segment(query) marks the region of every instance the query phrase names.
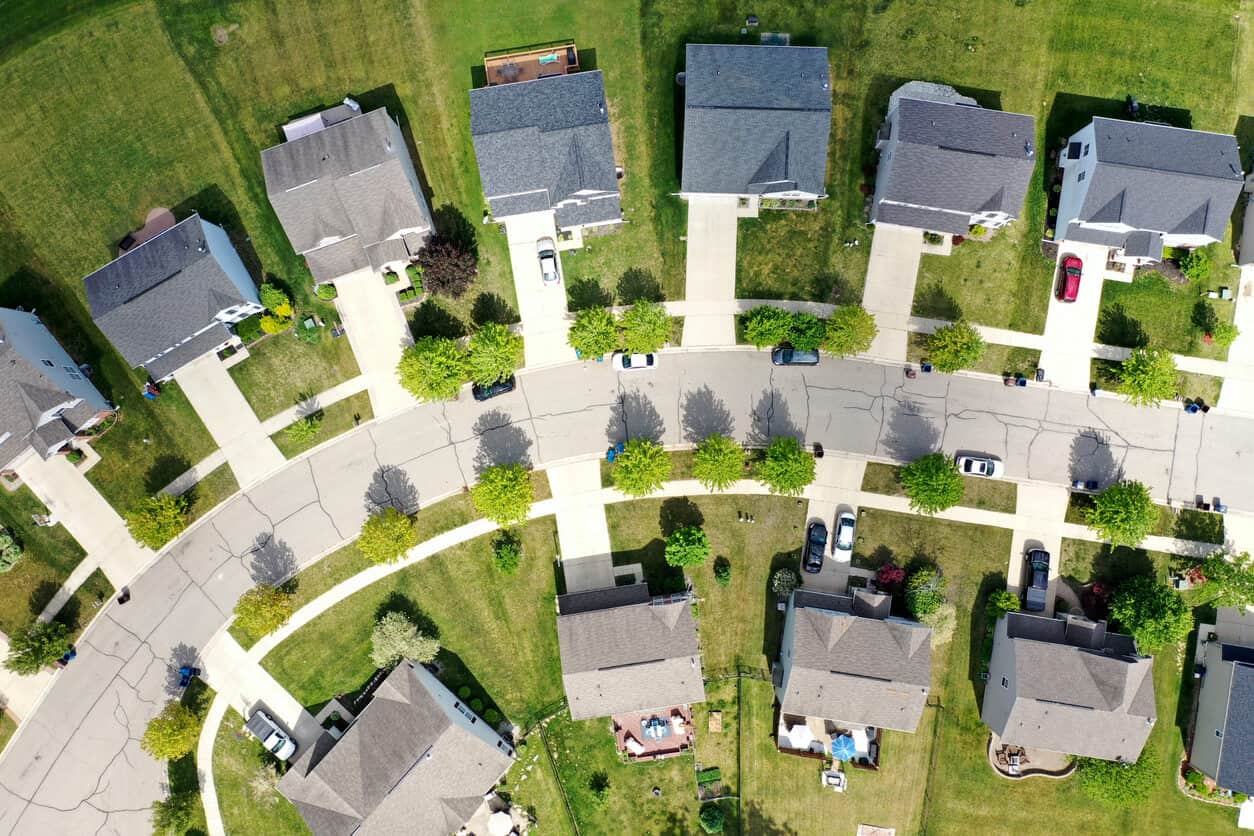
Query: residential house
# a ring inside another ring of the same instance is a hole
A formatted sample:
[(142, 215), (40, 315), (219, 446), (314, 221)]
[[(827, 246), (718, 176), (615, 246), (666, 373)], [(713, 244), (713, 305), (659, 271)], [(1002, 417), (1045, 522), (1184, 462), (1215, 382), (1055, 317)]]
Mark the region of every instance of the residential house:
[(581, 236), (584, 230), (613, 228), (622, 223), (622, 210), (602, 74), (599, 70), (539, 77), (529, 80), (503, 83), (470, 91), (471, 133), (483, 189), (493, 220), (508, 225), (511, 218), (532, 213), (552, 213), (557, 230), (563, 238)]
[(1106, 622), (1091, 622), (1079, 615), (1053, 618), (1010, 612), (996, 624), (988, 681), (985, 687), (981, 718), (1005, 744), (1087, 757), (1134, 762), (1139, 756), (1156, 720), (1151, 658), (1140, 654), (1132, 637), (1107, 631)]
[(1064, 250), (1070, 241), (1106, 246), (1111, 261), (1130, 266), (1161, 261), (1164, 248), (1191, 248), (1221, 241), (1244, 181), (1236, 137), (1153, 124), (1098, 117), (1072, 137), (1058, 156), (1062, 183), (1054, 236)]
[(825, 182), (832, 107), (827, 48), (813, 47), (688, 44), (681, 82), (684, 89), (683, 156), (680, 195), (738, 195), (756, 206), (762, 197), (811, 201), (827, 197)]
[(877, 135), (876, 147), (881, 155), (870, 213), (870, 222), (915, 228), (928, 232), (966, 235), (973, 224), (995, 230), (1019, 217), (1036, 162), (1034, 118), (1030, 116), (982, 108), (975, 99), (962, 95), (950, 86), (912, 80), (898, 88), (890, 97), (887, 116)]
[(446, 836), (457, 831), (478, 812), (488, 794), (514, 762), (515, 749), (422, 666), (403, 660), (378, 687), (369, 703), (342, 735), (326, 732), (300, 754), (278, 784), (279, 791), (293, 803), (314, 836), (363, 836), (406, 833), (415, 836)]
[(797, 589), (791, 594), (787, 607), (779, 661), (774, 672), (779, 715), (776, 746), (784, 750), (830, 756), (834, 742), (843, 736), (854, 741), (854, 765), (876, 766), (884, 729), (914, 733), (922, 715), (931, 682), (931, 628), (891, 615), (891, 596), (858, 590), (847, 596)]
[(383, 107), (363, 114), (357, 102), (347, 97), (342, 104), (295, 120), (283, 126), (285, 142), (262, 151), (262, 163), (268, 196), (294, 249), (304, 256), (317, 285), (331, 281), (364, 268), (379, 272), (407, 265), (418, 253), (433, 230), (432, 216), (400, 128)]
[(195, 214), (131, 249), (84, 279), (85, 290), (94, 322), (133, 369), (143, 367), (155, 381), (166, 381), (190, 361), (240, 342), (226, 327), (262, 310), (257, 289), (224, 230)]
[(113, 412), (113, 408), (95, 387), (34, 313), (0, 307), (0, 472), (6, 471), (31, 448), (45, 460), (67, 448), (75, 435), (94, 426)]
[(690, 704), (705, 701), (700, 654), (691, 600), (687, 594), (651, 596), (645, 583), (571, 593), (558, 597), (558, 633), (564, 687), (573, 720), (611, 717), (619, 748), (636, 760), (663, 757), (691, 749), (694, 739)]
[(1213, 638), (1205, 642), (1201, 685), (1189, 756), (1190, 765), (1212, 779), (1218, 786), (1236, 793), (1254, 795), (1254, 628), (1254, 617), (1232, 608), (1220, 608)]

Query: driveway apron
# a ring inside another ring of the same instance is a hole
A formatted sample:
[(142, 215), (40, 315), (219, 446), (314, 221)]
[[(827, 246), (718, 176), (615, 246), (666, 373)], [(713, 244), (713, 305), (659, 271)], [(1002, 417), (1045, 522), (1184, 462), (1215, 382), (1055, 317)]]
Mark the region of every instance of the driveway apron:
[(905, 362), (907, 354), (908, 324), (911, 313), (923, 243), (920, 230), (878, 223), (874, 231), (863, 297), (863, 307), (875, 316), (879, 332), (867, 354), (873, 357), (894, 362)]
[(537, 242), (547, 238), (556, 242), (556, 230), (553, 213), (546, 211), (525, 214), (510, 218), (506, 223), (506, 231), (525, 344), (525, 365), (530, 368), (574, 360), (574, 351), (567, 343), (568, 320), (566, 302), (566, 283), (569, 277), (562, 273), (560, 284), (544, 285), (539, 262)]
[(416, 400), (400, 385), (397, 369), (403, 350), (414, 342), (395, 292), (384, 283), (382, 276), (366, 268), (336, 279), (337, 296), (336, 306), (342, 318), (357, 362), (367, 380), (371, 403), (376, 418), (394, 414), (413, 405)]
[[(690, 196), (688, 204), (687, 248), (685, 301), (697, 310), (701, 310), (703, 302), (718, 305), (734, 302), (735, 296), (738, 198), (733, 195)], [(691, 313), (685, 316), (682, 339), (683, 347), (735, 345), (734, 317), (724, 313)]]

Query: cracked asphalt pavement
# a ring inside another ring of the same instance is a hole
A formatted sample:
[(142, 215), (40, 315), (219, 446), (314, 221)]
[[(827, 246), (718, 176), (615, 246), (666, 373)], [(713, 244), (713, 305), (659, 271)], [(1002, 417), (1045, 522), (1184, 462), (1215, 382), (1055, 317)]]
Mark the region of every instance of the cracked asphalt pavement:
[(765, 354), (742, 352), (665, 353), (656, 370), (615, 375), (608, 363), (562, 366), (519, 374), (519, 390), (481, 405), (464, 393), (456, 403), (425, 404), (347, 434), (309, 457), (294, 462), (212, 512), (133, 580), (129, 604), (110, 602), (81, 639), (77, 660), (56, 675), (52, 688), (0, 757), (0, 833), (149, 833), (150, 803), (164, 795), (165, 767), (149, 758), (137, 745), (147, 723), (171, 696), (171, 671), (188, 662), (229, 617), (235, 601), (260, 578), (286, 574), (356, 535), (369, 510), (385, 502), (413, 508), (455, 491), (487, 464), (518, 460), (538, 465), (600, 452), (629, 433), (676, 445), (718, 429), (755, 444), (789, 433), (836, 451), (906, 460), (935, 449), (984, 451), (1004, 458), (1008, 477), (1067, 485), (1073, 479), (1139, 478), (1160, 498), (1219, 497), (1234, 510), (1254, 511), (1254, 421), (1219, 414), (1190, 416), (1175, 408), (1138, 409), (1116, 400), (1032, 388), (1007, 388), (988, 380), (927, 374), (908, 381), (897, 367), (824, 358), (822, 366), (808, 369), (773, 368)]

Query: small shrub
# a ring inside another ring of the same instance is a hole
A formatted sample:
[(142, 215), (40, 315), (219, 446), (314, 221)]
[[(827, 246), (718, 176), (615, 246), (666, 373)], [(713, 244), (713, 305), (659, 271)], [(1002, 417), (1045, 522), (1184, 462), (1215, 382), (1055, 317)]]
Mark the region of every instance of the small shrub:
[(1091, 798), (1115, 807), (1131, 807), (1142, 803), (1148, 799), (1158, 779), (1156, 757), (1152, 746), (1146, 745), (1137, 761), (1130, 763), (1088, 758), (1078, 758), (1077, 776), (1080, 789)]
[(715, 561), (713, 567), (714, 578), (718, 585), (725, 588), (729, 586), (732, 578), (732, 565), (726, 557), (719, 556)]
[(1214, 343), (1219, 346), (1225, 348), (1230, 347), (1240, 334), (1238, 327), (1232, 323), (1224, 322), (1219, 322), (1214, 327), (1212, 331), (1212, 338)]
[(282, 288), (275, 284), (266, 282), (259, 289), (259, 296), (262, 306), (282, 319), (292, 317), (293, 311), (290, 297)]
[(318, 298), (327, 301), (335, 300), (338, 296), (338, 292), (334, 285), (328, 283), (319, 285), (315, 289), (315, 293)]
[(493, 563), (496, 569), (505, 575), (514, 575), (523, 558), (523, 552), (521, 544), (515, 536), (509, 533), (504, 533), (493, 542)]
[(234, 325), (235, 332), (239, 339), (246, 344), (250, 344), (258, 339), (262, 336), (262, 330), (260, 322), (261, 317), (255, 314), (242, 320)]
[(0, 574), (6, 573), (14, 568), (23, 556), (23, 548), (14, 536), (3, 529), (0, 529)]
[(497, 710), (492, 708), (488, 708), (483, 715), (483, 719), (489, 724), (493, 726), (500, 722), (501, 716)]
[(770, 583), (772, 591), (781, 596), (787, 596), (798, 587), (800, 583), (800, 579), (796, 571), (789, 568), (779, 568), (772, 575)]
[(395, 272), (389, 270), (383, 274), (385, 285), (392, 285), (398, 283), (400, 279), (399, 275)]
[(470, 705), (472, 710), (477, 714), (481, 714), (483, 710), (484, 706), (482, 699), (476, 698), (472, 700)]
[(985, 607), (985, 614), (986, 622), (991, 624), (1009, 612), (1018, 612), (1020, 608), (1020, 600), (1018, 596), (1008, 590), (1004, 589), (995, 591), (989, 595)]
[(1180, 270), (1194, 283), (1203, 284), (1209, 280), (1214, 266), (1213, 251), (1213, 245), (1192, 249), (1179, 259)]
[(906, 572), (904, 568), (892, 563), (885, 563), (878, 568), (876, 575), (876, 584), (880, 589), (891, 590), (896, 588), (905, 580)]
[(264, 314), (260, 320), (260, 327), (263, 332), (270, 335), (278, 334), (286, 330), (291, 326), (292, 322), (291, 318), (281, 317), (271, 314)]
[(196, 811), (201, 803), (199, 793), (192, 791), (172, 792), (167, 798), (152, 803), (152, 825), (154, 833), (160, 836), (175, 836), (192, 831)]
[(603, 805), (609, 799), (610, 785), (609, 775), (603, 771), (596, 771), (589, 776), (588, 787), (598, 805)]
[(421, 293), (423, 289), (422, 276), (422, 268), (417, 264), (410, 264), (405, 267), (406, 274), (412, 285), (412, 289), (417, 293)]
[(1191, 322), (1197, 329), (1205, 334), (1211, 334), (1219, 321), (1217, 311), (1208, 299), (1198, 299), (1193, 306), (1191, 317)]
[(318, 412), (298, 419), (283, 430), (286, 436), (295, 443), (305, 444), (318, 435), (322, 427), (323, 416)]
[(259, 584), (239, 598), (234, 608), (237, 623), (252, 636), (259, 637), (265, 636), (287, 623), (293, 613), (292, 595), (283, 589), (269, 584)]
[(676, 567), (688, 567), (702, 565), (710, 555), (710, 545), (708, 537), (702, 529), (696, 526), (685, 526), (675, 530), (665, 541), (665, 559), (668, 565)]
[(725, 824), (725, 814), (721, 806), (716, 803), (706, 803), (700, 808), (699, 817), (700, 826), (706, 834), (718, 834), (723, 833)]
[(464, 248), (457, 242), (444, 236), (436, 235), (428, 241), (418, 255), (417, 264), (421, 271), (424, 288), (431, 293), (447, 295), (458, 299), (468, 289), (477, 272), (477, 259), (474, 253)]
[(471, 687), (464, 685), (457, 688), (457, 696), (463, 700), (468, 700), (472, 693)]
[(409, 659), (419, 663), (428, 663), (435, 659), (441, 648), (438, 639), (424, 634), (404, 613), (397, 611), (388, 611), (378, 620), (371, 633), (371, 662), (380, 668), (392, 667), (402, 659)]
[(158, 550), (185, 529), (187, 524), (188, 502), (186, 496), (172, 496), (162, 493), (151, 497), (141, 502), (139, 506), (125, 515), (129, 531), (137, 542), (154, 550)]
[(975, 224), (969, 228), (969, 234), (973, 237), (979, 237), (984, 235), (988, 230), (983, 225)]
[(922, 619), (936, 612), (945, 602), (945, 580), (935, 569), (923, 568), (912, 573), (906, 583), (906, 599), (907, 607), (916, 619)]

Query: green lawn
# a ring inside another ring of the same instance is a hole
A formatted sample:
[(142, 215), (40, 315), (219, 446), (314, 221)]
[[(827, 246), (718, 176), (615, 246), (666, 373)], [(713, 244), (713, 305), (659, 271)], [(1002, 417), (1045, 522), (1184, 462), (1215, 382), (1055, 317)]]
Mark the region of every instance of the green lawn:
[(509, 795), (513, 802), (523, 807), (536, 822), (540, 833), (574, 836), (575, 832), (560, 784), (542, 738), (537, 734), (519, 743), (517, 751), (518, 761), (505, 777), (501, 791)]
[(239, 490), (239, 485), (233, 472), (228, 464), (223, 464), (196, 483), (185, 495), (189, 501), (188, 523), (193, 522), (216, 507)]
[(17, 730), (17, 723), (6, 711), (0, 710), (0, 753), (5, 747)]
[[(1096, 338), (1097, 342), (1134, 348), (1149, 345), (1168, 349), (1174, 353), (1226, 360), (1227, 349), (1204, 341), (1202, 331), (1192, 323), (1194, 307), (1200, 303), (1211, 305), (1221, 322), (1232, 322), (1235, 308), (1235, 302), (1216, 299), (1207, 301), (1192, 284), (1177, 284), (1156, 271), (1139, 275), (1130, 283), (1104, 281)], [(1205, 289), (1214, 289), (1222, 285), (1235, 288), (1237, 282), (1236, 270), (1216, 268)]]
[(0, 487), (0, 527), (12, 534), (24, 547), (24, 556), (14, 568), (0, 577), (0, 631), (11, 633), (31, 623), (86, 554), (81, 547), (61, 524), (45, 528), (34, 525), (31, 514), (44, 514), (48, 510), (28, 488), (24, 486), (11, 493)]
[(332, 338), (328, 329), (322, 328), (317, 344), (310, 345), (288, 332), (261, 340), (249, 347), (249, 358), (228, 371), (260, 419), (264, 420), (343, 381), (356, 377), (361, 372), (348, 340), (344, 338)]
[(310, 832), (295, 807), (272, 786), (272, 758), (252, 735), (244, 731), (244, 719), (235, 709), (228, 709), (219, 727), (213, 748), (213, 773), (224, 828), (228, 836), (246, 836), (250, 834), (266, 834), (270, 836), (300, 836)]
[[(1004, 513), (1015, 513), (1017, 500), (1017, 484), (1006, 480), (963, 477), (963, 497), (958, 505)], [(899, 467), (870, 461), (864, 473), (862, 490), (893, 496), (905, 496), (905, 490), (898, 480)]]
[[(1221, 514), (1190, 509), (1176, 510), (1168, 506), (1156, 505), (1157, 518), (1149, 533), (1153, 535), (1220, 544), (1224, 543), (1224, 522)], [(1086, 525), (1085, 510), (1093, 506), (1093, 498), (1090, 494), (1071, 493), (1065, 515), (1065, 522)]]
[[(176, 836), (195, 836), (206, 832), (207, 827), (203, 805), (200, 800), (199, 777), (195, 750), (182, 758), (167, 762), (167, 775), (170, 795), (189, 792), (196, 794), (197, 802), (190, 826), (178, 832)], [(203, 680), (196, 678), (183, 693), (179, 701), (195, 714), (203, 727), (203, 722), (216, 693)]]
[[(1001, 376), (1022, 376), (1032, 380), (1040, 361), (1040, 354), (1038, 350), (987, 343), (984, 353), (970, 370)], [(918, 333), (912, 333), (908, 336), (907, 359), (913, 362), (919, 362), (927, 358), (929, 335)]]
[(374, 416), (368, 392), (361, 392), (319, 410), (321, 416), (320, 431), (312, 438), (302, 441), (294, 439), (283, 429), (270, 437), (285, 457), (290, 459), (351, 429), (358, 423), (370, 420)]

